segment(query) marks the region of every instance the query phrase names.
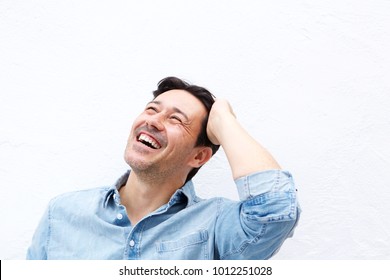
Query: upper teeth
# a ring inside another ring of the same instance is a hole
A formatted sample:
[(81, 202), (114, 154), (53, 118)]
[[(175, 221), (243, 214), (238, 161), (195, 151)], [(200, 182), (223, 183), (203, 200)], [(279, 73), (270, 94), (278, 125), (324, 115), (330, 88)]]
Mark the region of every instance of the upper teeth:
[(160, 148), (160, 145), (158, 143), (148, 136), (144, 134), (141, 134), (138, 139), (139, 141), (143, 141), (149, 143), (153, 148), (158, 149)]

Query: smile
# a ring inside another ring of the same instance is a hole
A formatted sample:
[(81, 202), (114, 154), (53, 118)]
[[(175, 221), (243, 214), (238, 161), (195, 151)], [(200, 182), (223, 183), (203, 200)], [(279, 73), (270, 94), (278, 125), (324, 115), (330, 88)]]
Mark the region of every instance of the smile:
[(161, 145), (156, 140), (149, 136), (145, 134), (141, 133), (137, 138), (138, 141), (149, 147), (153, 149), (160, 149), (161, 147)]

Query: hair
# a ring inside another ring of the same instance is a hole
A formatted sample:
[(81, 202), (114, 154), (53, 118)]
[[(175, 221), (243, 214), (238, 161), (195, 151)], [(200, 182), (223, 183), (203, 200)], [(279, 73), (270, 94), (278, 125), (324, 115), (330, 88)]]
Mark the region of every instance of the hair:
[[(166, 77), (159, 82), (157, 89), (153, 93), (154, 98), (167, 91), (177, 89), (184, 90), (200, 100), (206, 109), (207, 113), (206, 117), (203, 119), (201, 129), (196, 142), (195, 147), (204, 146), (212, 148), (212, 155), (214, 155), (218, 150), (220, 146), (212, 143), (209, 139), (207, 135), (207, 126), (209, 115), (211, 108), (214, 103), (214, 95), (205, 88), (195, 85), (190, 84), (176, 77)], [(187, 176), (186, 182), (192, 179), (195, 174), (199, 171), (200, 167), (191, 170)]]

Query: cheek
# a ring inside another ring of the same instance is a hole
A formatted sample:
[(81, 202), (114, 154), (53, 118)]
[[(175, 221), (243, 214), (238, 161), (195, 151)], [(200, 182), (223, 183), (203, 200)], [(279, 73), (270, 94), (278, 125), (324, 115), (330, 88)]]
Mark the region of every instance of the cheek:
[(145, 121), (145, 117), (144, 114), (140, 114), (139, 116), (134, 119), (132, 127), (133, 127), (133, 128), (142, 123)]
[(170, 141), (174, 146), (175, 149), (189, 150), (195, 147), (196, 139), (195, 137), (187, 131), (182, 128), (178, 128), (176, 129), (171, 129), (167, 131), (169, 136)]
[(131, 136), (131, 135), (135, 133), (136, 129), (140, 127), (141, 125), (145, 123), (145, 118), (142, 114), (136, 118), (133, 122), (130, 132), (130, 138)]
[(137, 119), (133, 122), (133, 123), (129, 133), (128, 136), (126, 146), (126, 150), (130, 147), (133, 140), (134, 139), (135, 139), (136, 128), (139, 127), (139, 126), (141, 122)]

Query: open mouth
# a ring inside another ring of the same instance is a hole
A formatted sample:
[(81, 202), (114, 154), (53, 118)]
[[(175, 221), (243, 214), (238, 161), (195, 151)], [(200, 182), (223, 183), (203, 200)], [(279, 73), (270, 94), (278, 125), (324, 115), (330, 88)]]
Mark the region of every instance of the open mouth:
[(141, 133), (137, 138), (138, 141), (149, 147), (153, 149), (160, 149), (161, 147), (161, 146), (156, 140), (145, 134)]

